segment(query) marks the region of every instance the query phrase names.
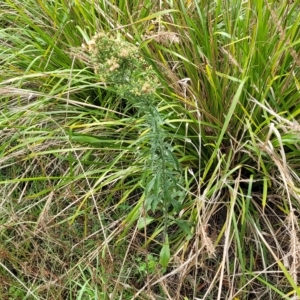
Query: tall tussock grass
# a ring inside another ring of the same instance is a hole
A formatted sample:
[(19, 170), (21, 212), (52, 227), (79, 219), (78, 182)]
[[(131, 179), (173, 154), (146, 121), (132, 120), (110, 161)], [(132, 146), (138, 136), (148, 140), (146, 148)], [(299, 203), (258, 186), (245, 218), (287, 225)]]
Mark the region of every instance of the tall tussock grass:
[(299, 116), (300, 110), (300, 18), (298, 1), (201, 1), (193, 0), (159, 1), (141, 0), (31, 1), (4, 0), (0, 5), (0, 192), (0, 276), (2, 283), (0, 290), (3, 299), (294, 299), (300, 298), (299, 275), (300, 242), (299, 238), (300, 174)]

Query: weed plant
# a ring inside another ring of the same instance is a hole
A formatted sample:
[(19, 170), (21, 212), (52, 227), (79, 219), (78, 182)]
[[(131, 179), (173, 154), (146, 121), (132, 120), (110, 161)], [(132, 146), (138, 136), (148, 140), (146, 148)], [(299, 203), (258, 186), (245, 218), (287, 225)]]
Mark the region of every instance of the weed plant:
[(132, 107), (136, 108), (138, 117), (144, 116), (145, 120), (143, 131), (139, 134), (141, 138), (131, 146), (138, 151), (135, 161), (145, 163), (141, 180), (141, 185), (145, 191), (145, 195), (144, 208), (147, 213), (150, 209), (154, 213), (159, 210), (163, 212), (164, 220), (163, 246), (160, 253), (160, 262), (165, 269), (167, 267), (170, 257), (169, 241), (168, 236), (169, 214), (173, 210), (178, 214), (181, 209), (180, 193), (181, 173), (181, 169), (178, 160), (174, 154), (171, 144), (167, 142), (167, 136), (163, 127), (164, 121), (157, 108), (155, 92), (158, 85), (158, 80), (150, 65), (143, 59), (137, 46), (135, 46), (111, 34), (98, 33), (86, 44), (82, 44), (83, 49), (87, 51), (89, 56), (87, 60), (92, 62), (94, 71), (99, 76), (99, 80), (106, 86), (112, 88), (116, 95), (129, 102)]
[(300, 148), (299, 144), (300, 82), (300, 24), (299, 1), (247, 0), (205, 1), (189, 0), (163, 1), (139, 0), (33, 1), (3, 0), (0, 5), (0, 246), (0, 294), (3, 299), (245, 299), (296, 299), (300, 297), (299, 280), (299, 202)]

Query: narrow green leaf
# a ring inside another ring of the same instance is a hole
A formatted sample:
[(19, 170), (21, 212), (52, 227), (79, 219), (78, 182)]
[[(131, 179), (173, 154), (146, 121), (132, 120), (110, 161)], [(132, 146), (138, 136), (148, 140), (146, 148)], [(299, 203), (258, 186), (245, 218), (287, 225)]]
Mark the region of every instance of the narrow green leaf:
[(150, 217), (142, 217), (138, 220), (137, 224), (137, 228), (140, 230), (147, 226), (148, 225), (154, 220), (155, 220), (154, 218)]
[[(243, 87), (246, 82), (248, 78), (249, 77), (245, 77), (240, 84), (234, 97), (230, 107), (223, 126), (221, 132), (219, 136), (213, 153), (206, 167), (203, 175), (203, 179), (205, 179), (207, 174), (208, 173), (213, 162), (220, 148), (221, 143), (230, 121), (234, 113), (234, 111), (236, 107), (242, 93)], [(206, 69), (209, 70), (209, 69), (210, 68)]]
[(267, 200), (268, 188), (268, 181), (267, 177), (264, 176), (263, 181), (263, 190), (262, 205), (263, 211), (264, 211), (266, 204)]
[(160, 252), (160, 259), (159, 261), (163, 268), (166, 268), (168, 266), (170, 259), (170, 249), (168, 240), (168, 236), (167, 235), (166, 239), (165, 243), (164, 243)]

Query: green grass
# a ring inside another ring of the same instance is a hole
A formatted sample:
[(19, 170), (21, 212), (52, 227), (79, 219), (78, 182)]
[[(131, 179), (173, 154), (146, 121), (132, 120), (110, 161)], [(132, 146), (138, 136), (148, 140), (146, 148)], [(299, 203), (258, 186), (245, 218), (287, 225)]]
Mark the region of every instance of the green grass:
[[(126, 1), (4, 0), (0, 5), (0, 260), (1, 295), (3, 299), (218, 299), (295, 299), (300, 296), (299, 274), (300, 147), (299, 143), (300, 85), (300, 25), (299, 1), (200, 1), (192, 0), (160, 1), (140, 0)], [(109, 37), (106, 47), (87, 50), (97, 32)], [(135, 53), (127, 59), (125, 53), (129, 48)]]

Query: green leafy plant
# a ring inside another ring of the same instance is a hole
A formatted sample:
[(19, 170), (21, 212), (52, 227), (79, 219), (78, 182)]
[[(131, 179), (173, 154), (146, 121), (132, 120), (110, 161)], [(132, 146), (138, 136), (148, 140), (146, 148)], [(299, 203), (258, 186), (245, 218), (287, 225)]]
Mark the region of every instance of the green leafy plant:
[(136, 149), (140, 149), (136, 161), (143, 160), (144, 166), (143, 175), (141, 183), (145, 191), (145, 207), (147, 212), (150, 208), (154, 214), (156, 210), (162, 210), (164, 213), (164, 243), (161, 252), (161, 257), (160, 261), (163, 267), (166, 268), (170, 258), (170, 254), (168, 238), (169, 214), (173, 209), (177, 214), (181, 209), (181, 203), (183, 198), (179, 197), (180, 184), (182, 184), (181, 167), (176, 157), (173, 153), (172, 147), (163, 128), (164, 124), (163, 116), (159, 112), (157, 105), (157, 99), (155, 92), (158, 86), (158, 79), (151, 67), (142, 57), (139, 48), (121, 39), (120, 35), (116, 36), (111, 34), (97, 33), (87, 44), (83, 44), (83, 49), (87, 51), (91, 58), (91, 63), (95, 72), (99, 77), (100, 82), (108, 88), (112, 88), (119, 96), (126, 99), (136, 109), (139, 116), (144, 118), (144, 122), (140, 136), (134, 146)]
[(137, 271), (142, 274), (145, 275), (150, 274), (154, 274), (157, 270), (157, 258), (152, 255), (153, 254), (148, 254), (146, 258), (147, 259), (145, 259), (141, 257), (136, 257), (136, 262), (138, 266)]
[(10, 300), (17, 299), (25, 299), (26, 295), (26, 292), (23, 290), (17, 287), (13, 286), (11, 286), (8, 291), (9, 297), (11, 298), (9, 298)]

